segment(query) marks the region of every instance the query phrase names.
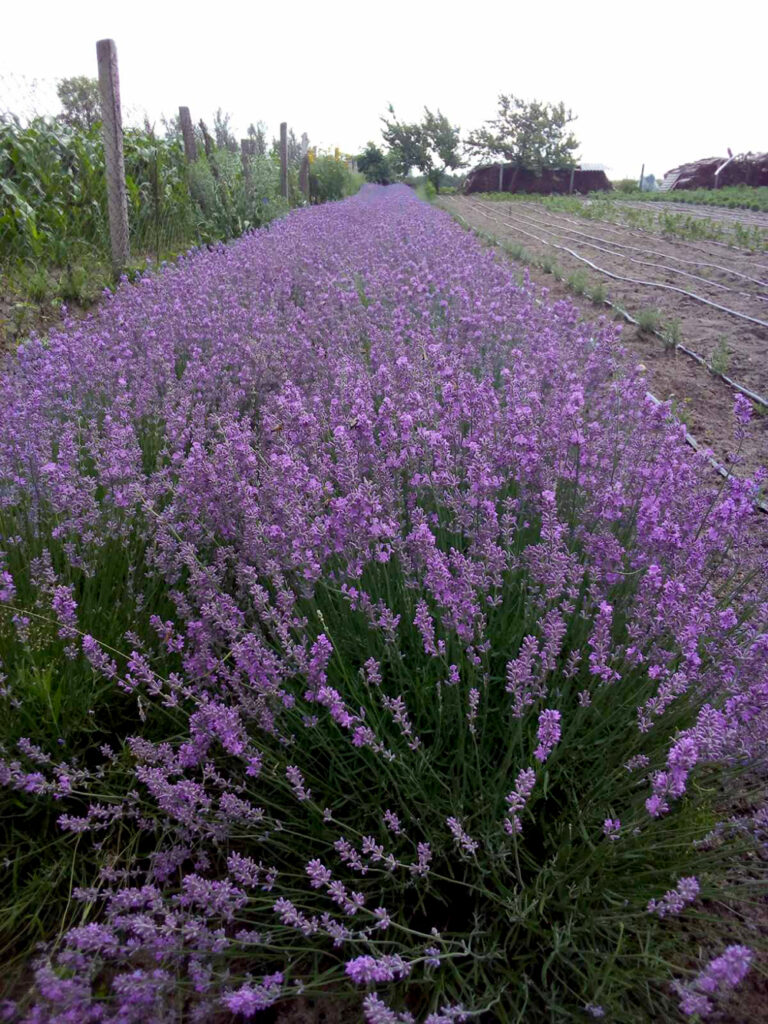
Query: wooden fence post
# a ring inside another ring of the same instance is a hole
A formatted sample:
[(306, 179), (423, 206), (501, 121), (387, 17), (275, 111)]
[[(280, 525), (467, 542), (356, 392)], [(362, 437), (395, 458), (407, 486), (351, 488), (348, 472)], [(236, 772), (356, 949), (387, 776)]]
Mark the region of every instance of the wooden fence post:
[(124, 270), (130, 259), (128, 218), (123, 149), (123, 138), (119, 88), (117, 53), (114, 40), (104, 39), (96, 43), (107, 183), (109, 223), (113, 271), (117, 277)]
[(280, 124), (280, 180), (281, 194), (286, 200), (288, 197), (287, 162), (287, 123), (284, 122)]
[(306, 152), (302, 157), (299, 176), (299, 187), (304, 196), (305, 200), (308, 205), (310, 198), (310, 192), (309, 171), (310, 167), (308, 154)]
[(642, 165), (639, 182), (639, 188), (641, 192), (643, 190), (644, 170), (645, 164), (644, 166), (644, 162)]
[[(213, 142), (204, 120), (200, 119), (199, 126), (203, 135), (205, 152), (207, 158), (210, 159), (214, 150)], [(213, 164), (212, 169), (213, 171)]]
[(179, 114), (180, 126), (183, 137), (185, 156), (188, 163), (194, 162), (197, 158), (197, 147), (189, 108), (184, 106), (179, 106)]
[(574, 181), (575, 175), (575, 168), (572, 168), (570, 177), (569, 190), (569, 194), (570, 196), (573, 192)]

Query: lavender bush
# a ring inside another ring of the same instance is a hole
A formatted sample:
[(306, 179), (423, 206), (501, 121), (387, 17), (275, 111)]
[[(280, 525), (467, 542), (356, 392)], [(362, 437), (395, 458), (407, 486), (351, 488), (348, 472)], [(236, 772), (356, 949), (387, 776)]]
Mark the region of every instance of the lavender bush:
[[(551, 304), (443, 215), (400, 188), (367, 187), (351, 201), (295, 213), (268, 229), (122, 288), (86, 320), (26, 344), (4, 371), (0, 454), (0, 645), (6, 740), (0, 775), (17, 822), (6, 838), (17, 868), (10, 906), (35, 889), (27, 862), (46, 842), (57, 852), (48, 879), (53, 920), (40, 923), (49, 945), (35, 957), (35, 987), (7, 1010), (27, 1022), (246, 1020), (299, 994), (347, 998), (369, 1024), (398, 1021), (660, 1019), (706, 1012), (745, 975), (752, 958), (728, 919), (707, 914), (707, 900), (741, 893), (732, 871), (739, 850), (766, 842), (767, 812), (747, 800), (737, 821), (725, 793), (736, 779), (745, 794), (764, 767), (768, 699), (764, 532), (752, 513), (755, 483), (731, 478), (716, 488), (665, 409), (646, 400), (644, 380), (623, 356), (613, 324), (581, 322), (570, 303)], [(738, 431), (748, 430), (749, 408), (738, 404)]]

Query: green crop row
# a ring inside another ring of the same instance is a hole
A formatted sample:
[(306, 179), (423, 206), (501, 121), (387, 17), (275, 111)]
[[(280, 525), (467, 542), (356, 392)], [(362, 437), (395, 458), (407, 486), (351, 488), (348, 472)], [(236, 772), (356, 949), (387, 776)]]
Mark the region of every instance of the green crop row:
[(475, 198), (508, 203), (536, 203), (554, 212), (574, 215), (587, 220), (612, 222), (629, 227), (692, 241), (716, 241), (755, 251), (768, 250), (768, 231), (758, 226), (738, 221), (725, 221), (664, 209), (641, 209), (627, 204), (604, 193), (594, 193), (587, 197), (506, 193), (484, 193)]
[(657, 202), (675, 202), (768, 212), (768, 186), (754, 187), (743, 185), (727, 186), (717, 189), (700, 188), (687, 190), (676, 190), (669, 192), (633, 192), (629, 199)]

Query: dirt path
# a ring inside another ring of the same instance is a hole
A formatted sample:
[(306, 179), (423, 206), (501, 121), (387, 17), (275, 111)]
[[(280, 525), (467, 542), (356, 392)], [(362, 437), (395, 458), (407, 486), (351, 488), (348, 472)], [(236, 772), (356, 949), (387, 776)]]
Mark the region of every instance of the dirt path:
[[(757, 394), (768, 398), (768, 273), (761, 267), (767, 256), (708, 242), (678, 242), (657, 234), (602, 221), (589, 221), (552, 211), (537, 203), (486, 201), (474, 196), (442, 197), (438, 203), (476, 231), (504, 245), (522, 244), (534, 262), (551, 264), (563, 280), (532, 266), (532, 277), (557, 298), (567, 295), (591, 318), (599, 308), (586, 296), (578, 297), (566, 281), (575, 273), (578, 286), (591, 292), (596, 284), (603, 284), (608, 300), (635, 316), (650, 309), (658, 310), (660, 326), (709, 362), (725, 362), (727, 375)], [(628, 324), (623, 328), (622, 343), (647, 369), (649, 388), (659, 399), (673, 401), (676, 412), (702, 446), (711, 448), (718, 461), (742, 474), (768, 466), (768, 410), (756, 405), (752, 435), (744, 445), (738, 466), (732, 462), (736, 446), (733, 412), (734, 390), (688, 356), (659, 339)], [(584, 260), (608, 272), (600, 274)]]

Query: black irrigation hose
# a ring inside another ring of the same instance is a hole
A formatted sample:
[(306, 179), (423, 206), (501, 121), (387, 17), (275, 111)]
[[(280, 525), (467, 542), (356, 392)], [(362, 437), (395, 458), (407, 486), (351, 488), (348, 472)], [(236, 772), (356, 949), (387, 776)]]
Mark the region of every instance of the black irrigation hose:
[[(605, 230), (619, 231), (631, 236), (644, 236), (659, 237), (644, 228), (634, 227), (625, 222), (600, 220)], [(673, 243), (676, 247), (682, 248), (709, 256), (710, 252), (698, 244), (675, 236)], [(719, 242), (711, 239), (706, 243), (710, 246), (717, 245), (732, 252), (735, 247), (727, 243)], [(716, 264), (703, 263), (702, 261), (689, 261), (691, 262), (714, 267), (725, 270)], [(570, 220), (571, 223), (581, 223), (582, 219), (576, 221), (555, 210), (558, 215)], [(768, 266), (755, 263), (755, 269), (768, 271)], [(747, 277), (747, 279), (763, 285), (768, 283)], [(747, 252), (739, 250), (743, 258), (749, 258)], [(678, 257), (674, 258), (685, 263)], [(736, 274), (735, 270), (728, 273)]]
[[(674, 348), (694, 359), (714, 376), (720, 379), (761, 406), (768, 408), (768, 400), (740, 384), (713, 368), (701, 355), (681, 344), (677, 343)], [(605, 304), (619, 313), (626, 320), (634, 325), (639, 326), (639, 321), (630, 314), (622, 307), (615, 304), (606, 299)], [(667, 345), (666, 339), (656, 331), (646, 332), (652, 333)]]
[(600, 241), (616, 248), (626, 248), (635, 250), (637, 247), (623, 246), (606, 239), (599, 238), (550, 222), (538, 220), (533, 215), (517, 214), (518, 218), (523, 219), (525, 223), (539, 228), (556, 237), (563, 234), (574, 235), (595, 240), (581, 243), (586, 246), (619, 258), (673, 274), (688, 277), (714, 287), (751, 298), (757, 298), (763, 301), (768, 301), (768, 296), (755, 295), (690, 272), (662, 264), (626, 255), (595, 243)]
[[(730, 471), (707, 452), (702, 449), (700, 444), (692, 434), (685, 428), (685, 441), (697, 452), (701, 453), (708, 463), (722, 476), (727, 479), (734, 475)], [(755, 507), (768, 514), (768, 504), (753, 496), (752, 500)], [(646, 392), (646, 396), (656, 405), (664, 404), (660, 400), (650, 392)]]
[[(768, 287), (768, 281), (764, 281), (720, 265), (699, 260), (687, 260), (681, 257), (666, 253), (618, 242), (599, 236), (595, 236), (583, 231), (572, 229), (570, 233), (575, 234), (619, 248), (657, 256), (677, 262), (700, 267), (707, 267), (718, 270), (733, 277), (766, 287)], [(557, 211), (542, 207), (550, 218), (558, 217), (570, 224), (577, 224), (582, 223)], [(614, 230), (606, 221), (604, 230)], [(704, 279), (719, 287), (725, 287), (716, 282)], [(628, 232), (633, 230), (627, 226), (624, 231)], [(561, 230), (570, 230), (566, 227)], [(534, 215), (528, 214), (532, 219)], [(675, 244), (679, 244), (676, 240)]]
[[(702, 451), (700, 444), (692, 434), (685, 428), (684, 439), (696, 452), (700, 452), (710, 465), (722, 476), (727, 479), (732, 475), (728, 469), (707, 453)], [(606, 300), (606, 305), (618, 312), (631, 323), (638, 324), (637, 320), (621, 307)], [(465, 224), (468, 229), (498, 244), (498, 241), (472, 227), (467, 220), (457, 213), (450, 214)], [(755, 496), (752, 500), (756, 508), (768, 514), (768, 505)], [(646, 392), (646, 396), (656, 405), (661, 405), (662, 401), (650, 392)], [(736, 384), (732, 385), (751, 397), (752, 393)], [(765, 400), (758, 396), (754, 396), (755, 400), (765, 404)], [(694, 356), (696, 355), (681, 346), (677, 346), (687, 353)], [(701, 357), (697, 358), (711, 370)]]
[(561, 251), (565, 251), (578, 260), (589, 266), (594, 270), (610, 278), (646, 287), (650, 287), (673, 292), (688, 297), (733, 316), (755, 324), (761, 327), (768, 328), (768, 321), (764, 321), (721, 305), (697, 294), (675, 286), (619, 275), (600, 267), (568, 247), (547, 241), (511, 223), (502, 221), (485, 213), (481, 207), (471, 206), (483, 216), (500, 224), (513, 228), (545, 245), (549, 245)]
[[(735, 245), (731, 242), (724, 241), (714, 238), (701, 239), (706, 242), (708, 246), (716, 246), (731, 250), (735, 248), (739, 249), (743, 252), (754, 252), (759, 250), (746, 248)], [(680, 212), (688, 214), (693, 219), (714, 221), (715, 223), (719, 222), (717, 218), (705, 215), (695, 216), (690, 213), (690, 206), (689, 209)], [(702, 251), (698, 244), (692, 242), (679, 240), (676, 244), (681, 244), (698, 251)], [(649, 204), (643, 202), (642, 204), (633, 207), (639, 210), (645, 210)], [(656, 212), (656, 223), (659, 223), (661, 211)], [(652, 204), (657, 207), (669, 205), (667, 204)], [(618, 200), (629, 205), (626, 201)], [(645, 231), (645, 229), (641, 228), (637, 230)], [(677, 212), (673, 210), (673, 215)], [(768, 269), (763, 267), (760, 269)]]
[[(695, 360), (707, 369), (712, 375), (717, 377), (733, 388), (763, 407), (768, 408), (768, 400), (759, 394), (733, 380), (715, 369), (699, 354), (679, 343), (675, 345), (675, 349), (681, 351)], [(606, 305), (620, 313), (630, 323), (638, 326), (638, 321), (620, 306), (606, 300)], [(522, 232), (546, 245), (555, 245), (525, 231), (521, 228), (516, 228)], [(655, 334), (667, 345), (666, 339), (656, 332), (649, 332)], [(560, 246), (554, 246), (569, 252), (573, 252)], [(607, 271), (602, 271), (610, 276), (616, 276)], [(479, 208), (474, 207), (478, 212), (483, 213)], [(496, 218), (488, 218), (500, 223)], [(507, 225), (514, 228), (514, 225)]]

